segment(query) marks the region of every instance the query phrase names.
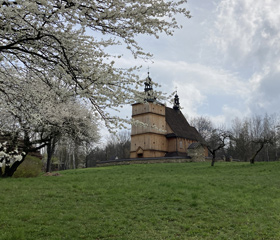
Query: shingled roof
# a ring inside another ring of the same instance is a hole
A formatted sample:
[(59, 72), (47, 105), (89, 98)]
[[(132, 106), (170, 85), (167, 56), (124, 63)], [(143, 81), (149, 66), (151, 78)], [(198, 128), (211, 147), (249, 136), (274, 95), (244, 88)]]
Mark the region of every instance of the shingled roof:
[(166, 121), (168, 125), (169, 125), (173, 132), (174, 133), (168, 134), (167, 133), (166, 137), (179, 137), (183, 138), (200, 142), (204, 142), (203, 138), (201, 136), (198, 132), (194, 127), (190, 126), (183, 114), (182, 114), (180, 110), (175, 110), (171, 108), (167, 107), (166, 108)]

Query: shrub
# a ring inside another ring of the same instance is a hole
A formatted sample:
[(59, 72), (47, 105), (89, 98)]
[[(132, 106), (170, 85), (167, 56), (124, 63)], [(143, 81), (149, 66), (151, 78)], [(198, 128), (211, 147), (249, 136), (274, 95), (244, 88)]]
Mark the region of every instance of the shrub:
[(43, 166), (42, 162), (39, 158), (32, 156), (27, 155), (24, 161), (17, 169), (13, 176), (17, 178), (22, 177), (26, 178), (31, 177), (37, 177), (42, 172), (42, 168)]

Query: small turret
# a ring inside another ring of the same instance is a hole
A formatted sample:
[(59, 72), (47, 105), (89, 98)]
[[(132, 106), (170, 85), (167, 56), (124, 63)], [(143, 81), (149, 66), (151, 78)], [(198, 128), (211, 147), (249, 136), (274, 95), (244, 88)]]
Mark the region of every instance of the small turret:
[(180, 108), (179, 98), (177, 94), (177, 90), (174, 98), (174, 102), (173, 109), (175, 110), (179, 110)]

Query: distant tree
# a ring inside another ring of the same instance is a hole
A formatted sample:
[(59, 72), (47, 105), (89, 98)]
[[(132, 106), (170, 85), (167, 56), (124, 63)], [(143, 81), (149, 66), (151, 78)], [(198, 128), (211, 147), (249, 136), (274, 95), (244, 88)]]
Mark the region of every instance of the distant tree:
[(224, 148), (229, 142), (231, 135), (232, 134), (228, 131), (219, 129), (213, 129), (211, 133), (210, 133), (205, 140), (206, 142), (207, 148), (211, 154), (212, 156), (211, 166), (214, 166), (216, 159), (216, 152)]
[(235, 119), (232, 125), (232, 136), (230, 150), (234, 157), (239, 159), (253, 163), (259, 160), (265, 161), (263, 160), (278, 159), (278, 136), (277, 129), (278, 121), (276, 115), (272, 115), (268, 116), (267, 114), (263, 116), (259, 115), (253, 116), (249, 118), (239, 119)]
[(103, 148), (96, 146), (86, 157), (86, 167), (95, 167), (97, 162), (100, 161), (106, 161), (107, 159), (106, 152), (105, 148)]
[[(254, 116), (252, 119), (252, 139), (251, 141), (252, 145), (253, 153), (250, 159), (250, 163), (254, 165), (255, 159), (257, 156), (265, 146), (273, 145), (275, 136), (274, 131), (275, 133), (275, 128), (272, 123), (272, 118), (270, 117), (266, 114), (263, 118), (260, 116)], [(267, 150), (267, 158), (269, 161), (268, 148)]]
[(190, 119), (190, 125), (196, 128), (196, 129), (204, 139), (208, 137), (211, 132), (213, 131), (214, 127), (212, 121), (208, 118), (210, 117), (202, 116), (198, 116), (200, 117), (195, 117)]
[(130, 132), (128, 131), (122, 131), (116, 134), (112, 134), (108, 137), (106, 145), (103, 148), (99, 147), (94, 148), (91, 153), (87, 156), (87, 165), (90, 166), (95, 166), (97, 161), (101, 161), (117, 159), (125, 159), (130, 157)]
[(264, 138), (260, 138), (252, 141), (252, 142), (255, 146), (256, 144), (255, 151), (250, 159), (250, 163), (253, 164), (255, 163), (255, 159), (256, 157), (264, 147), (264, 146), (269, 144), (273, 144), (273, 137), (268, 137), (270, 138), (262, 137)]
[(129, 158), (130, 156), (130, 132), (128, 131), (121, 131), (117, 134), (111, 134), (107, 140), (106, 150), (107, 156), (108, 159), (113, 157), (116, 158), (116, 157), (120, 159)]
[(230, 142), (230, 151), (233, 156), (235, 159), (239, 159), (243, 161), (248, 161), (251, 155), (251, 147), (250, 120), (245, 118), (242, 120), (235, 118), (233, 122), (231, 127), (231, 131), (232, 135)]

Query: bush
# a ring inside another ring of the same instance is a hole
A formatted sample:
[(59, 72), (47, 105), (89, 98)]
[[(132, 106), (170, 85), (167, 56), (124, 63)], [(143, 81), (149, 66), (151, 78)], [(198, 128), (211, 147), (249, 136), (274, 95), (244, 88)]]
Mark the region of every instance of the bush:
[(35, 177), (39, 176), (42, 171), (42, 169), (43, 165), (41, 160), (39, 158), (32, 156), (27, 155), (24, 161), (17, 169), (13, 176), (14, 177), (18, 178), (21, 177), (26, 178), (31, 177)]

